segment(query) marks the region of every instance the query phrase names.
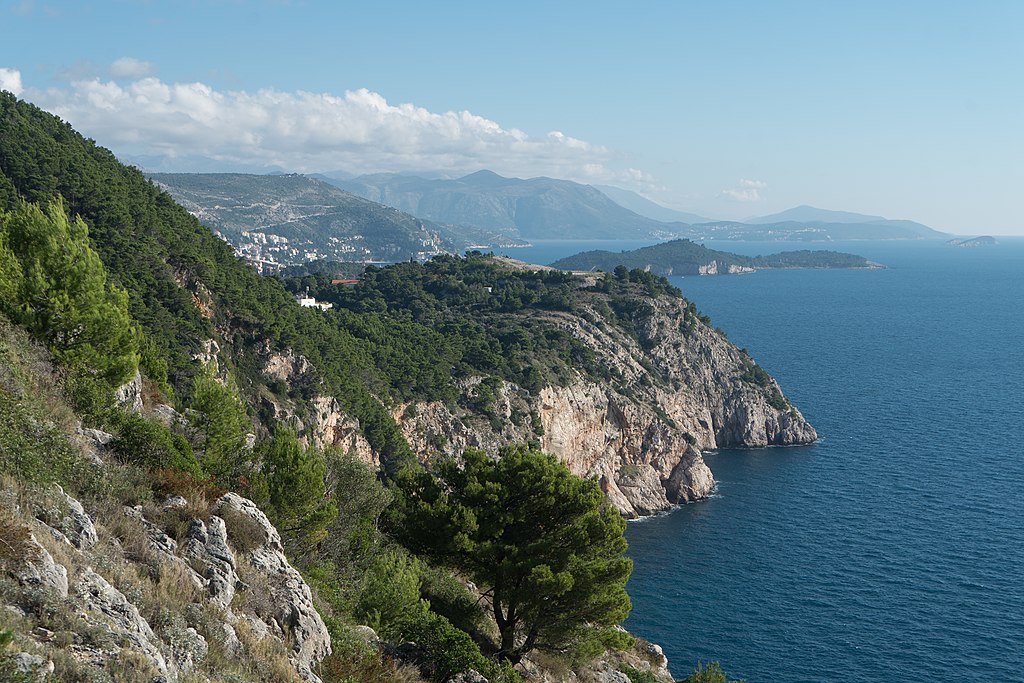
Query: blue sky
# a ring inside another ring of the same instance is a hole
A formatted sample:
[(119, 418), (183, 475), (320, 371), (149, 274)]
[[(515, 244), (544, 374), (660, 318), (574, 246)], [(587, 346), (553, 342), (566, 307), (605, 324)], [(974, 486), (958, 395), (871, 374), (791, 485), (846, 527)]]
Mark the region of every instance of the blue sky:
[(521, 177), (546, 175), (634, 189), (664, 204), (717, 217), (736, 218), (770, 213), (800, 204), (913, 219), (953, 233), (1024, 234), (1020, 203), (1024, 176), (1024, 2), (1012, 2), (445, 2), (106, 1), (3, 0), (0, 4), (0, 85), (58, 114), (126, 160), (160, 170), (436, 171), (455, 176), (483, 168)]

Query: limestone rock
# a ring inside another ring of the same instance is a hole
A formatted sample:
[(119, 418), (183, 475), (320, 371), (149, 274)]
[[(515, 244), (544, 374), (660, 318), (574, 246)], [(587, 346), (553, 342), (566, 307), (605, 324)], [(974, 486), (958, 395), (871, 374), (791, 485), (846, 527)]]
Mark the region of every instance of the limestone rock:
[(137, 414), (141, 414), (143, 410), (142, 391), (142, 378), (138, 368), (133, 378), (127, 383), (118, 388), (115, 393), (115, 398), (122, 408), (128, 412)]
[[(493, 411), (502, 427), (497, 434), (486, 420), (440, 401), (401, 405), (392, 413), (415, 452), (458, 456), (466, 446), (480, 447), (495, 455), (504, 443), (538, 441), (542, 449), (558, 456), (575, 475), (599, 480), (608, 500), (628, 517), (646, 515), (711, 495), (715, 481), (701, 454), (705, 450), (809, 443), (817, 438), (813, 428), (785, 401), (777, 384), (767, 374), (754, 372), (755, 362), (693, 314), (682, 299), (663, 297), (644, 301), (650, 310), (633, 320), (636, 337), (605, 321), (596, 309), (586, 314), (550, 313), (549, 323), (590, 348), (601, 366), (615, 369), (615, 380), (594, 380), (581, 373), (565, 386), (546, 386), (533, 395), (505, 381), (494, 390)], [(458, 392), (471, 398), (481, 377), (459, 382)]]
[(314, 412), (309, 431), (316, 445), (322, 447), (333, 446), (353, 455), (360, 460), (375, 469), (380, 467), (380, 460), (360, 431), (360, 422), (343, 411), (336, 398), (328, 396), (317, 396), (310, 402)]
[(16, 580), (23, 585), (35, 586), (54, 593), (62, 597), (67, 597), (69, 593), (68, 571), (65, 567), (54, 560), (52, 556), (43, 546), (38, 543), (33, 535), (29, 537), (30, 552), (24, 556), (21, 565), (12, 572)]
[(148, 623), (141, 615), (136, 607), (120, 591), (91, 569), (87, 568), (81, 573), (76, 588), (76, 594), (82, 601), (87, 614), (110, 627), (117, 634), (127, 640), (134, 649), (142, 653), (148, 661), (161, 675), (168, 676), (172, 671), (157, 644), (159, 640)]
[(148, 538), (150, 550), (154, 551), (156, 560), (160, 563), (176, 565), (190, 580), (197, 589), (203, 590), (208, 588), (210, 582), (205, 579), (184, 559), (178, 556), (178, 543), (161, 529), (144, 518), (140, 505), (135, 507), (126, 507), (124, 511), (125, 515), (139, 520)]
[(310, 588), (285, 557), (278, 532), (253, 502), (233, 493), (227, 493), (214, 504), (213, 512), (219, 516), (210, 519), (241, 518), (249, 520), (248, 524), (259, 530), (255, 535), (263, 541), (245, 554), (248, 561), (267, 578), (273, 598), (271, 604), (276, 613), (258, 615), (266, 622), (275, 621), (286, 629), (292, 646), (291, 658), (296, 668), (305, 680), (319, 683), (319, 679), (313, 672), (313, 667), (331, 652), (330, 636), (321, 617), (314, 607)]
[(38, 681), (45, 681), (54, 671), (54, 663), (40, 656), (26, 652), (21, 652), (14, 655), (12, 658), (14, 665), (14, 671), (18, 673), (28, 674)]
[(150, 415), (165, 426), (171, 428), (188, 424), (187, 420), (171, 406), (163, 403), (153, 406)]
[(77, 432), (87, 440), (93, 447), (101, 450), (107, 448), (114, 438), (113, 434), (98, 429), (82, 427), (79, 423)]
[(162, 632), (162, 638), (169, 646), (175, 663), (180, 673), (187, 673), (196, 669), (208, 654), (208, 645), (204, 637), (197, 632), (195, 628), (175, 626)]
[(313, 367), (305, 357), (291, 350), (281, 353), (270, 354), (264, 365), (263, 372), (268, 378), (287, 382), (308, 372)]
[(211, 517), (209, 527), (201, 519), (193, 519), (190, 523), (183, 543), (182, 554), (187, 558), (192, 569), (205, 578), (207, 588), (213, 602), (224, 608), (228, 607), (241, 583), (236, 571), (235, 559), (227, 545), (227, 535), (224, 520), (219, 517)]
[(379, 634), (372, 628), (365, 625), (357, 625), (352, 628), (352, 633), (361, 640), (369, 644), (380, 642)]
[(222, 645), (226, 653), (233, 657), (241, 656), (244, 651), (244, 648), (233, 626), (225, 622), (220, 624), (220, 628), (222, 633)]
[(188, 501), (183, 496), (175, 495), (167, 498), (161, 506), (164, 511), (182, 509), (188, 506)]
[(65, 493), (60, 486), (54, 484), (53, 488), (56, 493), (56, 500), (49, 506), (37, 508), (36, 517), (42, 522), (61, 533), (72, 545), (81, 550), (87, 550), (95, 546), (98, 541), (98, 535), (92, 520), (79, 501)]
[(465, 672), (461, 672), (452, 677), (447, 680), (447, 683), (489, 683), (487, 678), (473, 669), (471, 669)]

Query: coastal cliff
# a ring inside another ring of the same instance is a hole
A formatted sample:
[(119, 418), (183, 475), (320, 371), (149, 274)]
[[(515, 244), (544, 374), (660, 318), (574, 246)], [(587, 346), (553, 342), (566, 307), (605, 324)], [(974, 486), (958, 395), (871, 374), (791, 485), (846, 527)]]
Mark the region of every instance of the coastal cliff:
[[(423, 463), (440, 455), (458, 457), (466, 447), (481, 448), (494, 455), (506, 443), (530, 442), (559, 457), (577, 476), (598, 479), (611, 502), (627, 517), (647, 515), (708, 496), (716, 484), (701, 452), (721, 448), (780, 446), (811, 443), (817, 435), (768, 374), (743, 351), (736, 348), (683, 298), (667, 293), (653, 295), (632, 289), (616, 300), (591, 278), (576, 278), (573, 282), (577, 299), (572, 311), (544, 311), (532, 317), (538, 335), (556, 331), (572, 338), (585, 349), (586, 364), (572, 368), (567, 379), (529, 390), (509, 379), (473, 375), (454, 381), (455, 400), (415, 400), (396, 403), (390, 411), (414, 453)], [(334, 444), (351, 451), (370, 464), (378, 467), (381, 459), (358, 433), (358, 424), (331, 397), (317, 396), (304, 427), (309, 438), (321, 445)], [(310, 364), (271, 354), (264, 363), (267, 377), (295, 380), (286, 370), (311, 372)], [(287, 414), (278, 406), (274, 414)]]

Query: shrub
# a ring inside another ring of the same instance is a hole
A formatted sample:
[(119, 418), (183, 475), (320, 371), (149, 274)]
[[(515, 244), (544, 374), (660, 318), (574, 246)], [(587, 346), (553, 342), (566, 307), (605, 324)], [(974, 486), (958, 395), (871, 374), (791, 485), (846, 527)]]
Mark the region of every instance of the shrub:
[(680, 683), (743, 683), (743, 680), (737, 680), (729, 681), (719, 662), (716, 661), (705, 664), (699, 663), (692, 674), (691, 674)]
[(31, 540), (31, 533), (29, 529), (16, 515), (13, 511), (4, 506), (0, 506), (0, 566), (13, 566), (34, 558), (38, 550)]
[(471, 633), (479, 627), (485, 615), (476, 596), (452, 574), (445, 570), (427, 566), (421, 574), (422, 582), (421, 594), (430, 604), (431, 610), (443, 616), (460, 630)]
[(429, 605), (420, 598), (420, 576), (421, 566), (419, 561), (400, 552), (394, 551), (377, 559), (370, 567), (355, 609), (355, 616), (378, 631), (384, 638), (404, 637), (403, 631), (409, 628), (410, 614), (421, 615), (427, 611)]
[(150, 469), (164, 469), (181, 470), (197, 477), (201, 475), (201, 469), (187, 440), (181, 434), (174, 434), (164, 425), (135, 414), (124, 414), (120, 421), (120, 431), (112, 444), (121, 461)]

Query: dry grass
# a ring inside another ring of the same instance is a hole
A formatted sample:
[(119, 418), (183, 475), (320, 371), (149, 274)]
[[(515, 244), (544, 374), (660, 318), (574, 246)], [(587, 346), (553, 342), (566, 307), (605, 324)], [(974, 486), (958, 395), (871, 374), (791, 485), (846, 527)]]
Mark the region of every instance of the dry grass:
[(12, 568), (34, 560), (38, 557), (38, 549), (32, 542), (31, 530), (14, 510), (5, 506), (0, 506), (0, 566)]
[(424, 678), (417, 667), (384, 657), (374, 650), (363, 653), (335, 653), (325, 658), (315, 672), (327, 683), (425, 683), (428, 679)]
[(261, 617), (271, 617), (278, 618), (280, 608), (273, 595), (272, 589), (267, 575), (254, 567), (244, 558), (239, 558), (236, 565), (236, 572), (246, 587), (236, 592), (233, 601), (232, 605), (238, 613), (244, 612)]
[(241, 553), (247, 553), (265, 544), (268, 540), (266, 532), (263, 526), (253, 518), (245, 513), (228, 507), (222, 514), (225, 524), (230, 544)]
[(11, 323), (0, 315), (0, 388), (43, 414), (56, 425), (69, 434), (73, 433), (77, 418), (67, 403), (49, 352), (32, 338), (24, 329)]
[(181, 470), (169, 469), (161, 469), (152, 473), (152, 487), (155, 493), (164, 498), (172, 496), (183, 496), (189, 503), (188, 509), (194, 511), (194, 516), (208, 520), (210, 504), (225, 494), (227, 490), (208, 481), (199, 480), (189, 473)]
[(269, 683), (296, 683), (300, 680), (288, 656), (288, 650), (285, 644), (276, 638), (270, 637), (259, 638), (244, 619), (235, 624), (235, 630), (247, 656), (243, 658), (245, 665), (241, 672), (256, 676), (259, 681)]

